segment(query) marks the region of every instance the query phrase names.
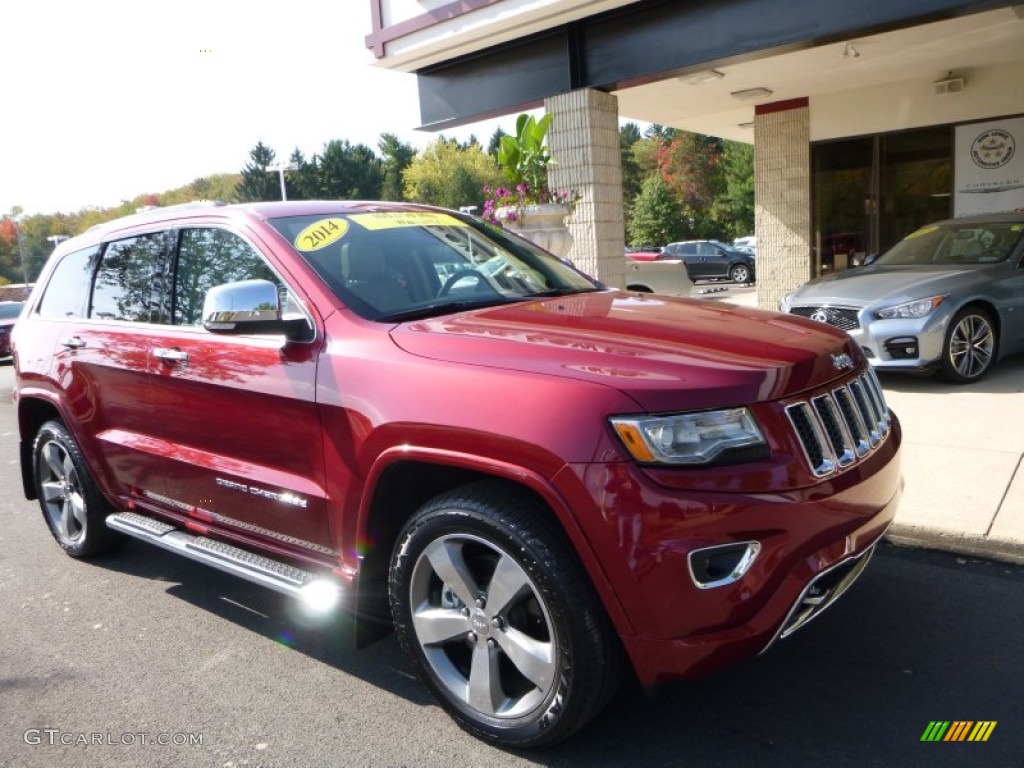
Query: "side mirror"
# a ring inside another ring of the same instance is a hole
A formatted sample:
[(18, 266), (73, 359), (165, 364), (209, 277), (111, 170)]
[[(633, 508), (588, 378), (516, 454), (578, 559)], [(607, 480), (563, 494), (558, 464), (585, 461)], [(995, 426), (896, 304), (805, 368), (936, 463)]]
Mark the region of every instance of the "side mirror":
[(875, 262), (878, 258), (878, 253), (870, 253), (865, 256), (862, 263), (862, 266), (867, 266)]
[(305, 318), (285, 319), (281, 310), (280, 299), (277, 288), (271, 281), (255, 279), (219, 285), (207, 290), (203, 308), (203, 327), (210, 332), (228, 334), (284, 334), (290, 339), (299, 339), (309, 329)]

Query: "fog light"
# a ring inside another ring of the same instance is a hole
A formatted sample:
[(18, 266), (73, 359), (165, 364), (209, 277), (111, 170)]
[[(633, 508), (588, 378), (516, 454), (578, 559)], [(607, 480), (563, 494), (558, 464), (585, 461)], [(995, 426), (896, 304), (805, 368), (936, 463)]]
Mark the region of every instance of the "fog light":
[(885, 349), (892, 360), (899, 360), (916, 359), (919, 355), (918, 341), (916, 337), (900, 337), (887, 340), (885, 343)]
[(749, 569), (760, 551), (761, 545), (757, 540), (711, 547), (693, 551), (689, 555), (688, 560), (691, 579), (699, 589), (709, 589), (724, 586), (738, 581)]

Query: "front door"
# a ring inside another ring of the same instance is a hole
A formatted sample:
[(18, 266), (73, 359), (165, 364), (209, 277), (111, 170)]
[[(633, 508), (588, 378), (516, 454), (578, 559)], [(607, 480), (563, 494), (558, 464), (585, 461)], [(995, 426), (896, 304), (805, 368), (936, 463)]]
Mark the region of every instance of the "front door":
[(316, 364), (320, 344), (311, 331), (309, 342), (288, 341), (282, 336), (229, 336), (213, 334), (202, 328), (202, 306), (206, 291), (216, 285), (248, 279), (268, 279), (277, 284), (283, 298), (290, 289), (247, 239), (224, 228), (189, 228), (179, 233), (171, 321), (148, 348), (149, 398), (154, 417), (152, 450), (161, 459), (146, 491), (161, 503), (187, 511), (200, 522), (216, 525), (222, 534), (258, 538), (269, 544), (314, 555), (334, 551), (326, 513), (322, 437), (315, 397)]

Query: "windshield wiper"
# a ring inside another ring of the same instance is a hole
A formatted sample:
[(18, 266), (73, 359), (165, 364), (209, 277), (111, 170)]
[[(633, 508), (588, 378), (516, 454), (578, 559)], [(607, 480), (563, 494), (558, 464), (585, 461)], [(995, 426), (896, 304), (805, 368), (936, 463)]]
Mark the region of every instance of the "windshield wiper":
[(496, 298), (492, 297), (485, 299), (433, 302), (429, 304), (385, 314), (374, 319), (379, 322), (401, 322), (426, 318), (443, 314), (521, 302), (531, 297), (506, 297)]

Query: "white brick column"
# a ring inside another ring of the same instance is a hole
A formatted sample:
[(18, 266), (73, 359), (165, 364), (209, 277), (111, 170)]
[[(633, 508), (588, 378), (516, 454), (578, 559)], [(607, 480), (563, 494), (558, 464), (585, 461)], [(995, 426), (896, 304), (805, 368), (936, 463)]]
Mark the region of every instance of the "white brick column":
[(760, 106), (755, 110), (755, 228), (757, 239), (757, 298), (759, 308), (777, 309), (781, 298), (811, 278), (811, 231), (809, 102), (804, 98)]
[(617, 102), (616, 96), (595, 90), (583, 89), (545, 99), (545, 110), (554, 115), (548, 137), (548, 142), (554, 162), (549, 171), (549, 183), (554, 189), (575, 191), (580, 195), (573, 213), (567, 221), (574, 240), (568, 256), (578, 268), (612, 287), (623, 287), (625, 278), (624, 247), (624, 221)]

